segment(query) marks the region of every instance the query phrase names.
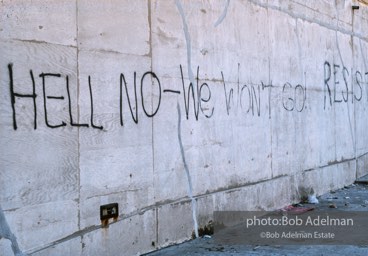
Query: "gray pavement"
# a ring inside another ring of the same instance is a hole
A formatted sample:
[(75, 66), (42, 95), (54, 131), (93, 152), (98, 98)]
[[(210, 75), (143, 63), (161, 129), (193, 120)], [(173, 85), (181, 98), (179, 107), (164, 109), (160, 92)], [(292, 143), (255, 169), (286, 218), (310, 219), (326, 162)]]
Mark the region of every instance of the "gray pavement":
[[(185, 255), (202, 255), (206, 256), (215, 255), (235, 256), (244, 255), (350, 255), (368, 255), (368, 244), (362, 246), (346, 245), (283, 245), (265, 246), (243, 245), (234, 245), (220, 244), (216, 238), (216, 233), (210, 237), (204, 237), (192, 240), (181, 244), (175, 245), (147, 254), (147, 256), (169, 256), (174, 255), (178, 256)], [(363, 211), (368, 213), (368, 184), (354, 184), (335, 191), (331, 191), (319, 197), (319, 204), (313, 205), (305, 204), (302, 206), (311, 206), (315, 207), (315, 211), (332, 211), (336, 210), (351, 211)], [(367, 234), (368, 237), (368, 229)]]

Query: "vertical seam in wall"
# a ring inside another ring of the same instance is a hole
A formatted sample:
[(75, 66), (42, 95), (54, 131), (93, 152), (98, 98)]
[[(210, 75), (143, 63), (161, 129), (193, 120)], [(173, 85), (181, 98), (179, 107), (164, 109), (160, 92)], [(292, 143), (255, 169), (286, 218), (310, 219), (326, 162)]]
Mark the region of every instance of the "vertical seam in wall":
[[(151, 16), (151, 0), (147, 0), (148, 16), (149, 36), (149, 47), (150, 67), (152, 73), (153, 71), (152, 50), (152, 35)], [(152, 161), (152, 175), (154, 175), (154, 159), (155, 161), (154, 154), (154, 120), (155, 119), (151, 118), (151, 141)], [(153, 91), (151, 91), (152, 95), (151, 100), (151, 113), (153, 110), (153, 97), (154, 99)], [(153, 189), (155, 189), (154, 182), (154, 176), (152, 176), (153, 180), (152, 179), (153, 185)], [(153, 87), (153, 79), (151, 75), (151, 84)], [(155, 192), (154, 194), (154, 199), (155, 197)]]
[[(335, 38), (335, 43), (337, 48), (341, 63), (343, 67), (345, 66), (343, 60), (340, 49), (339, 44), (338, 38), (339, 20), (339, 15), (338, 11), (337, 0), (335, 0), (335, 5), (336, 19)], [(337, 160), (337, 149), (336, 130), (336, 104), (333, 104), (332, 109), (333, 107), (334, 126), (334, 144), (335, 154), (334, 159)], [(348, 112), (348, 119), (350, 123), (350, 117)], [(336, 87), (334, 88), (335, 92), (334, 92), (336, 95)], [(348, 110), (349, 112), (349, 107), (347, 106)], [(348, 105), (349, 104), (347, 101), (347, 105)]]
[[(354, 47), (354, 38), (353, 34), (351, 35), (350, 36), (351, 45), (352, 59), (352, 64), (353, 68), (355, 68), (355, 64)], [(356, 142), (356, 138), (353, 142), (354, 151), (355, 165), (355, 179), (357, 179), (357, 165)], [(355, 119), (356, 114), (355, 112), (356, 104), (353, 104), (353, 120), (355, 139), (356, 137), (356, 117)], [(352, 33), (354, 33), (354, 9), (351, 8), (351, 21)], [(352, 93), (353, 101), (354, 99), (354, 93)], [(354, 82), (352, 82), (352, 87), (354, 87)], [(352, 75), (353, 77), (353, 74)]]
[[(298, 129), (298, 125), (297, 114), (294, 110), (292, 113), (293, 118), (292, 118), (294, 122), (294, 142), (293, 149), (295, 153), (296, 151), (297, 139)], [(297, 24), (298, 20), (297, 19), (299, 18), (295, 18), (295, 27), (296, 25), (294, 32), (296, 35), (297, 42), (298, 46), (298, 58), (300, 59), (301, 54), (300, 53), (300, 48), (298, 34), (298, 28)], [(301, 62), (299, 59), (299, 63), (301, 64)]]
[[(302, 47), (300, 43), (299, 32), (298, 22), (298, 18), (295, 18), (295, 34), (298, 45), (298, 52), (299, 64), (301, 71), (301, 81), (303, 81), (304, 77), (304, 71), (302, 59)], [(301, 197), (297, 194), (299, 194), (299, 181), (297, 178), (296, 174), (292, 175), (293, 182), (292, 186), (293, 186), (294, 191), (296, 191), (296, 195), (298, 195), (298, 197)], [(293, 191), (291, 191), (290, 194), (292, 196)], [(294, 146), (298, 145), (295, 142)], [(306, 86), (306, 81), (304, 81), (305, 85)], [(295, 135), (295, 139), (296, 141), (296, 137)], [(295, 126), (296, 128), (296, 123)], [(308, 87), (304, 87), (306, 88)], [(295, 134), (297, 134), (296, 132)]]
[[(353, 108), (354, 128), (354, 132), (355, 138), (353, 142), (354, 149), (355, 167), (355, 179), (359, 178), (358, 177), (357, 158), (356, 141), (357, 142), (356, 123), (356, 106), (354, 98), (354, 92), (352, 95), (354, 101)], [(354, 45), (354, 34), (353, 34), (349, 37), (351, 37), (351, 45), (352, 53), (353, 69), (355, 66)], [(354, 9), (351, 9), (352, 13), (352, 19), (351, 23), (352, 29), (352, 33), (354, 33)], [(352, 88), (354, 85), (354, 83), (352, 83)], [(353, 77), (353, 74), (352, 75)]]
[[(77, 84), (77, 107), (78, 119), (78, 123), (80, 123), (80, 91), (79, 70), (79, 43), (78, 39), (79, 35), (79, 25), (78, 21), (79, 17), (78, 0), (76, 0), (76, 36), (77, 64), (77, 80), (76, 78)], [(79, 126), (77, 130), (78, 140), (78, 162), (77, 166), (78, 178), (78, 230), (82, 229), (81, 228), (80, 224), (81, 220), (80, 211), (81, 193), (80, 189), (81, 183), (80, 178), (81, 180), (80, 161), (80, 128)], [(83, 236), (81, 236), (81, 240), (83, 240)]]
[[(271, 52), (270, 44), (270, 40), (269, 13), (268, 3), (267, 1), (267, 6), (265, 7), (267, 14), (267, 35), (268, 53), (268, 73), (269, 87), (270, 85), (269, 90), (270, 90), (269, 97), (271, 97), (272, 91), (271, 70), (270, 56)], [(271, 160), (270, 158), (271, 164), (271, 178), (275, 177), (274, 176), (273, 169), (273, 128), (271, 116), (272, 114), (271, 103), (272, 105), (272, 100), (270, 100), (269, 103), (269, 109), (270, 131), (270, 140)]]
[[(337, 1), (335, 1), (336, 19), (336, 28), (335, 33), (336, 41), (336, 45), (343, 68), (345, 67), (342, 56), (339, 44), (338, 36), (339, 22), (339, 13), (337, 5)], [(353, 130), (352, 123), (350, 119), (350, 113), (349, 102), (348, 100), (346, 105), (348, 112), (348, 118), (349, 124), (352, 143), (353, 144), (354, 156), (356, 159), (356, 146), (355, 148), (356, 140), (356, 134), (354, 134), (355, 130), (355, 124), (354, 127), (354, 132)], [(355, 123), (355, 102), (354, 93), (352, 93), (352, 100), (354, 114), (353, 112), (354, 125)], [(336, 129), (336, 125), (334, 130), (335, 140), (335, 158), (337, 161), (337, 150)], [(354, 67), (354, 59), (353, 44), (351, 50), (353, 65), (353, 69)], [(334, 104), (334, 113), (335, 123), (336, 121), (336, 107)], [(352, 81), (352, 92), (354, 89), (354, 85)], [(351, 33), (351, 41), (353, 37)], [(353, 28), (352, 31), (353, 33)]]
[[(366, 72), (368, 72), (367, 61), (365, 57), (365, 55), (363, 49), (362, 43), (360, 38), (358, 38), (359, 41), (360, 51), (362, 55), (364, 67)], [(358, 158), (367, 154), (367, 152), (360, 155), (362, 156), (356, 156), (357, 160), (356, 158), (356, 168), (359, 168), (357, 167), (358, 163)], [(358, 171), (356, 171), (356, 178), (360, 178), (358, 176)], [(367, 84), (367, 98), (368, 96), (368, 82)], [(354, 141), (357, 142), (357, 140)]]
[[(147, 0), (148, 23), (149, 29), (149, 48), (150, 66), (152, 73), (153, 71), (153, 61), (152, 42), (152, 14), (151, 10), (152, 6), (152, 2), (151, 0)], [(155, 178), (155, 171), (154, 173), (155, 165), (154, 143), (154, 120), (152, 117), (151, 122), (151, 139), (152, 161), (152, 181), (153, 197), (155, 203), (156, 201)], [(155, 223), (156, 221), (155, 230), (156, 228), (155, 237), (155, 246), (157, 249), (158, 241), (158, 209), (156, 206), (155, 211)], [(152, 94), (151, 101), (151, 107), (153, 111), (153, 96)], [(153, 86), (153, 79), (151, 76), (151, 83)]]
[(158, 207), (159, 206), (155, 207), (156, 226), (156, 239), (155, 248), (158, 248), (158, 226), (159, 228), (158, 221)]

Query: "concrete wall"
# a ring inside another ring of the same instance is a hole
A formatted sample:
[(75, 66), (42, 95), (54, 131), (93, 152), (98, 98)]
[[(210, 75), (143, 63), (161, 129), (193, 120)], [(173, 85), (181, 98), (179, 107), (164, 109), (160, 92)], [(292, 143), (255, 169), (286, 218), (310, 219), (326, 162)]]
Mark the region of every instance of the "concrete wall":
[[(361, 1), (301, 1), (256, 0), (206, 1), (133, 1), (61, 0), (13, 1), (3, 0), (0, 4), (0, 206), (0, 235), (12, 239), (15, 251), (35, 255), (134, 255), (189, 239), (195, 229), (208, 224), (214, 210), (274, 209), (298, 201), (298, 187), (313, 187), (317, 194), (349, 184), (368, 172), (368, 7)], [(120, 210), (119, 219), (107, 228), (101, 228), (99, 205), (118, 202)], [(7, 255), (13, 255), (10, 240), (0, 239), (0, 251)], [(351, 5), (359, 5), (359, 10), (353, 10)]]

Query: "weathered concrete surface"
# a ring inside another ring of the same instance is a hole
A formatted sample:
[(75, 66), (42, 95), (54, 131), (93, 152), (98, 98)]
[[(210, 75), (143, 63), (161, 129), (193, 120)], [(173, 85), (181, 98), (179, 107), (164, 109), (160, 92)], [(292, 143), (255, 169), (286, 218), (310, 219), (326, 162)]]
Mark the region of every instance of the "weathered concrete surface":
[[(363, 255), (367, 255), (368, 251), (368, 245), (364, 246), (342, 245), (286, 245), (268, 246), (232, 245), (220, 244), (216, 238), (216, 229), (215, 234), (209, 238), (205, 237), (163, 249), (145, 255), (154, 256), (189, 255), (201, 255), (205, 256), (220, 255), (227, 255), (225, 256), (236, 255)], [(306, 207), (314, 206), (315, 211), (331, 212), (336, 210), (351, 211), (368, 211), (368, 185), (357, 185), (353, 184), (344, 188), (336, 190), (332, 190), (318, 198), (320, 203), (317, 205), (303, 205)], [(334, 204), (337, 208), (330, 208), (330, 204)], [(228, 231), (231, 232), (231, 226)]]
[[(297, 201), (300, 187), (312, 187), (318, 195), (351, 183), (358, 177), (368, 174), (368, 17), (368, 6), (354, 0), (308, 1), (225, 0), (189, 1), (128, 0), (14, 1), (0, 1), (0, 203), (10, 228), (24, 253), (39, 255), (90, 255), (115, 254), (122, 250), (127, 254), (143, 253), (190, 239), (196, 226), (202, 227), (210, 221), (214, 210), (240, 210), (273, 209)], [(117, 221), (104, 230), (100, 222), (100, 204), (119, 203), (120, 215)], [(0, 251), (11, 255), (8, 240), (1, 239)], [(353, 11), (352, 5), (359, 5), (359, 9)]]

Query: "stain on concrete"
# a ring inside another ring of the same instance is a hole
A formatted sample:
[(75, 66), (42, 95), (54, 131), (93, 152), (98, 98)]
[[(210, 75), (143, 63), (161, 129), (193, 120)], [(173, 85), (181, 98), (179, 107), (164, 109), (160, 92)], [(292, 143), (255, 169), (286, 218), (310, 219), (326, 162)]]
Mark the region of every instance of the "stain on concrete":
[(20, 249), (16, 238), (14, 234), (11, 231), (9, 226), (7, 222), (3, 211), (0, 205), (0, 239), (2, 239), (2, 238), (10, 240), (11, 244), (11, 247), (15, 256), (26, 256)]
[(226, 17), (228, 8), (230, 3), (230, 0), (227, 0), (225, 7), (221, 15), (215, 23), (214, 26), (216, 27), (221, 24)]
[(190, 174), (186, 160), (183, 146), (181, 136), (181, 113), (180, 109), (179, 104), (177, 104), (178, 118), (178, 137), (180, 148), (182, 158), (188, 182), (188, 196), (190, 197), (192, 204), (192, 212), (194, 225), (195, 237), (198, 238), (199, 236), (198, 230), (198, 226), (196, 210), (196, 201), (194, 197), (193, 198), (193, 193), (192, 182)]

